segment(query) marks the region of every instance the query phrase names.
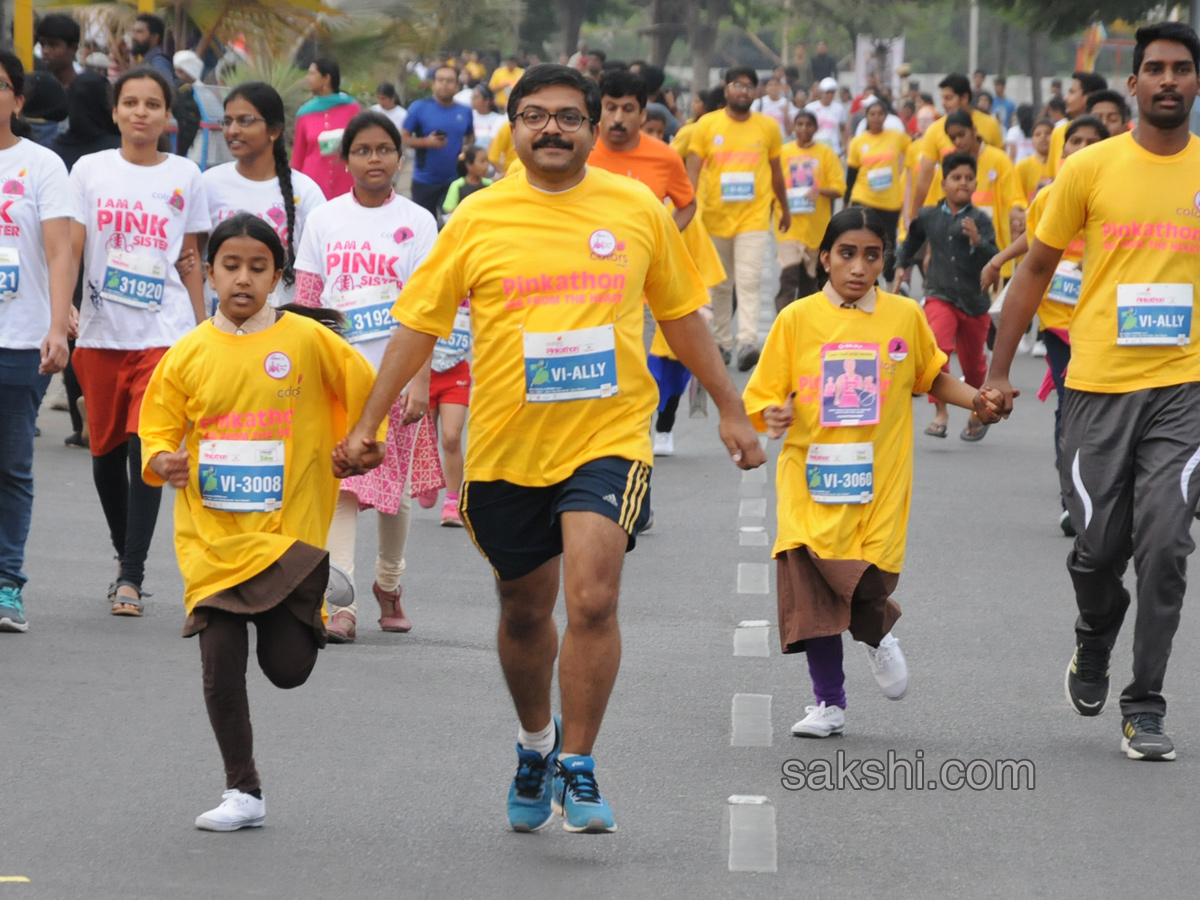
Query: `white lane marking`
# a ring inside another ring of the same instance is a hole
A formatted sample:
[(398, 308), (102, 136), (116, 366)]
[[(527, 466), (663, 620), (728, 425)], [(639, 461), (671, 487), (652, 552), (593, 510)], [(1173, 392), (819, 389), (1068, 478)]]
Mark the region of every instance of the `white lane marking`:
[(746, 747), (771, 747), (773, 742), (773, 734), (771, 716), (772, 695), (756, 694), (734, 694), (732, 706), (732, 726), (731, 746)]
[(768, 641), (769, 624), (766, 620), (741, 621), (735, 628), (733, 656), (750, 657), (770, 657)]
[(742, 471), (742, 484), (761, 484), (765, 485), (767, 481), (767, 469), (765, 465), (754, 469)]
[(765, 547), (770, 545), (770, 540), (769, 536), (765, 531), (751, 532), (742, 531), (739, 535), (739, 546)]
[(737, 570), (737, 593), (742, 594), (769, 594), (769, 584), (768, 563), (739, 563)]
[(1072, 480), (1084, 506), (1084, 530), (1089, 526), (1093, 511), (1093, 506), (1092, 501), (1083, 483), (1080, 468), (1080, 451), (1077, 449), (1072, 465)]
[(766, 514), (766, 497), (762, 498), (753, 498), (743, 499), (740, 501), (738, 514), (740, 518), (763, 518)]
[(728, 867), (730, 872), (754, 872), (777, 873), (777, 839), (775, 809), (765, 796), (735, 795), (728, 798), (729, 831), (730, 837)]

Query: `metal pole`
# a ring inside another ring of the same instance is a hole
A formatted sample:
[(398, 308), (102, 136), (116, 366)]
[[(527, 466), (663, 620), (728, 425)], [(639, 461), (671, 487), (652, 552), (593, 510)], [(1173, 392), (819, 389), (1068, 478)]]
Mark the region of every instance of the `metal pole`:
[[(969, 49), (968, 76), (972, 75), (978, 68), (978, 42), (979, 20), (979, 9), (978, 0), (972, 0), (969, 15)], [(1196, 0), (1199, 4), (1200, 0)]]
[(13, 7), (13, 43), (14, 51), (28, 70), (33, 68), (33, 0), (15, 0)]

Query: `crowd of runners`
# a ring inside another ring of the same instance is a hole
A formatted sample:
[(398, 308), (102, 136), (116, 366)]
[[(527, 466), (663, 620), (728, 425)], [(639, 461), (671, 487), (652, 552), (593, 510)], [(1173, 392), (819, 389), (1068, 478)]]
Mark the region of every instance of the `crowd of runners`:
[[(325, 644), (356, 641), (358, 606), (326, 602), (333, 572), (353, 586), (358, 514), (374, 509), (379, 543), (372, 588), (386, 633), (413, 629), (401, 603), (413, 499), (468, 535), (491, 568), (499, 601), (498, 656), (518, 716), (517, 767), (506, 802), (512, 829), (537, 832), (561, 814), (568, 832), (615, 832), (592, 757), (622, 654), (617, 612), (623, 558), (650, 525), (653, 458), (673, 456), (676, 415), (716, 407), (719, 439), (742, 470), (767, 461), (758, 433), (781, 440), (776, 478), (778, 626), (783, 653), (806, 652), (815, 700), (792, 733), (821, 739), (846, 729), (843, 632), (860, 643), (883, 694), (899, 701), (908, 689), (908, 666), (894, 633), (913, 485), (914, 395), (927, 394), (936, 411), (921, 438), (946, 438), (951, 405), (970, 411), (960, 439), (974, 443), (1014, 410), (1010, 366), (1023, 341), (1038, 344), (1049, 365), (1039, 396), (1057, 401), (1052, 449), (1062, 485), (1053, 512), (1075, 543), (1067, 564), (1079, 607), (1065, 693), (1079, 715), (1098, 716), (1109, 699), (1109, 657), (1132, 598), (1122, 579), (1131, 558), (1137, 575), (1132, 679), (1120, 694), (1122, 752), (1135, 759), (1174, 759), (1162, 689), (1185, 590), (1200, 483), (1200, 344), (1191, 338), (1200, 236), (1200, 144), (1190, 133), (1200, 42), (1190, 26), (1168, 22), (1140, 28), (1126, 86), (1081, 71), (1040, 111), (1011, 103), (1003, 76), (947, 74), (936, 97), (872, 84), (845, 99), (825, 48), (767, 76), (737, 65), (685, 108), (658, 68), (583, 50), (559, 64), (505, 62), (489, 73), (475, 53), (420, 69), (432, 95), (402, 109), (394, 85), (382, 83), (369, 110), (341, 91), (338, 63), (317, 58), (306, 75), (312, 97), (289, 123), (280, 93), (263, 82), (233, 85), (219, 125), (234, 161), (206, 170), (166, 147), (182, 84), (202, 77), (195, 53), (162, 54), (162, 21), (142, 16), (141, 62), (110, 79), (79, 64), (79, 27), (62, 15), (38, 25), (45, 71), (27, 72), (16, 56), (0, 51), (0, 423), (0, 631), (27, 632), (22, 564), (31, 516), (36, 419), (51, 375), (66, 370), (77, 446), (86, 446), (117, 564), (94, 588), (114, 616), (143, 615), (145, 571), (165, 484), (175, 488), (175, 552), (184, 584), (185, 636), (199, 636), (205, 702), (226, 770), (226, 794), (195, 826), (224, 832), (263, 824), (266, 806), (254, 758), (245, 676), (252, 622), (261, 670), (282, 689), (304, 684)], [(70, 110), (61, 124), (39, 131), (24, 115), (37, 79), (59, 82)], [(781, 273), (770, 332), (759, 330), (764, 260), (773, 245)], [(415, 151), (410, 199), (395, 190), (407, 150)], [(560, 640), (553, 614), (561, 585), (568, 624)], [(752, 374), (740, 392), (729, 367)], [(561, 704), (550, 695), (557, 660)]]

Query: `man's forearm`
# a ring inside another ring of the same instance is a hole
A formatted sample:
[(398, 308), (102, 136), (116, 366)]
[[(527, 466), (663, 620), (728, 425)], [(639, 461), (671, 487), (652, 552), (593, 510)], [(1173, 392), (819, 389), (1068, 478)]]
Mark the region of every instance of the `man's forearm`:
[(725, 416), (727, 410), (742, 409), (741, 397), (731, 379), (707, 325), (697, 311), (678, 319), (658, 321), (669, 346), (679, 360), (701, 383), (712, 398), (720, 413)]
[(436, 336), (412, 330), (400, 323), (390, 339), (374, 385), (355, 428), (373, 434), (386, 417), (403, 389), (422, 369), (429, 360), (436, 341)]
[(1052, 278), (1062, 252), (1042, 244), (1035, 239), (1025, 260), (1018, 268), (1006, 294), (997, 331), (990, 372), (1007, 379), (1021, 337), (1031, 321)]

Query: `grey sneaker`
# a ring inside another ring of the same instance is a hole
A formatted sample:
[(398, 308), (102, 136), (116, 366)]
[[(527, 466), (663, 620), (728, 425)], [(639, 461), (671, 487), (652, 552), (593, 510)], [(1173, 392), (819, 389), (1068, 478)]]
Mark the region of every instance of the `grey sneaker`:
[(1123, 736), (1121, 748), (1128, 758), (1139, 760), (1174, 760), (1176, 755), (1172, 740), (1165, 733), (1163, 725), (1164, 716), (1156, 713), (1136, 713), (1123, 718), (1122, 727)]
[(0, 585), (0, 633), (5, 631), (24, 633), (28, 631), (28, 624), (24, 613), (21, 588), (12, 584)]
[(1109, 694), (1109, 664), (1111, 651), (1106, 648), (1078, 644), (1067, 670), (1065, 680), (1065, 693), (1073, 708), (1082, 716), (1097, 716), (1104, 710)]
[(755, 345), (744, 345), (738, 349), (738, 367), (739, 371), (746, 372), (753, 368), (759, 360), (760, 354), (760, 350)]

